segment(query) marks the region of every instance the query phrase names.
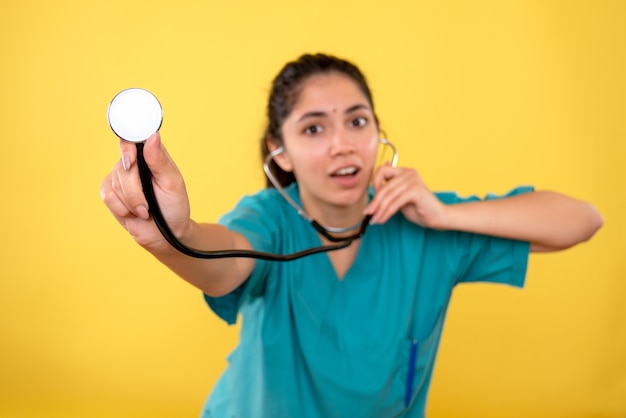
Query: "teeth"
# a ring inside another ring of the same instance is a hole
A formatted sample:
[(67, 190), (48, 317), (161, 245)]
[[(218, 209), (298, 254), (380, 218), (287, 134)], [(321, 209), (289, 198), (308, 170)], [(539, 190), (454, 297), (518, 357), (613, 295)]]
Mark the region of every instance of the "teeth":
[(356, 173), (357, 169), (354, 167), (348, 167), (341, 169), (336, 172), (335, 175), (350, 175)]

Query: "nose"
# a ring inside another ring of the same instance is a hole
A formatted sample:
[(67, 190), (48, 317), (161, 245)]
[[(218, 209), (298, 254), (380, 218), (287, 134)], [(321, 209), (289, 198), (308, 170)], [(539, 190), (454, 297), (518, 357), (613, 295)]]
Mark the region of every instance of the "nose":
[(333, 134), (331, 138), (330, 150), (331, 156), (344, 155), (352, 154), (355, 150), (355, 139), (353, 136), (354, 134), (349, 132), (344, 129), (337, 129)]

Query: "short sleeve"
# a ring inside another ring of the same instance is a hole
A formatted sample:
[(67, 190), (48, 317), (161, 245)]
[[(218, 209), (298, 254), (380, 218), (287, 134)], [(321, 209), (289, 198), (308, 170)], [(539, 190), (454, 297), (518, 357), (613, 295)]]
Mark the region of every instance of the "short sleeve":
[[(458, 239), (460, 259), (456, 276), (456, 283), (471, 282), (485, 282), (506, 284), (518, 287), (523, 287), (527, 270), (528, 258), (530, 246), (528, 242), (492, 237), (484, 235), (458, 232)], [(490, 194), (486, 196), (485, 200), (504, 198), (524, 193), (532, 192), (533, 188), (529, 186), (521, 186), (504, 195), (498, 195)], [(478, 198), (473, 196), (465, 199), (455, 198), (450, 194), (440, 199), (446, 203), (453, 204), (479, 200)]]
[[(265, 252), (276, 252), (273, 245), (277, 227), (275, 217), (270, 214), (271, 210), (267, 200), (256, 195), (244, 197), (233, 210), (220, 218), (218, 222), (227, 228), (242, 235), (247, 239), (254, 250)], [(266, 281), (270, 267), (268, 261), (256, 259), (254, 270), (250, 277), (236, 289), (227, 295), (216, 297), (212, 297), (204, 294), (205, 301), (216, 314), (230, 325), (235, 324), (241, 305), (249, 299), (263, 295)]]
[(524, 286), (528, 260), (529, 248), (529, 242), (516, 241), (470, 234), (466, 234), (464, 238), (466, 242), (465, 249), (457, 275), (457, 283), (468, 282), (485, 282), (505, 284), (520, 287)]

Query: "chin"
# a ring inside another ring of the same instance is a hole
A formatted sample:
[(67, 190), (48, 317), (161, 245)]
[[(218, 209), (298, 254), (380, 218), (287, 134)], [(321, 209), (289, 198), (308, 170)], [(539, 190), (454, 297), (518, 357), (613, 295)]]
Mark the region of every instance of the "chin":
[(334, 199), (333, 203), (337, 206), (346, 208), (365, 203), (367, 203), (367, 187), (359, 190), (353, 190), (345, 191), (341, 192), (337, 199)]

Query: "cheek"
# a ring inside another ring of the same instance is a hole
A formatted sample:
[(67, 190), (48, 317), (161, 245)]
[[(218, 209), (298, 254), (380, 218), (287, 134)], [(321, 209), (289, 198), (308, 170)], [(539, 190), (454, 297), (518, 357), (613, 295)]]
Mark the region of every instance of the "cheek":
[(318, 140), (320, 141), (303, 141), (299, 143), (287, 145), (286, 149), (288, 150), (292, 163), (296, 166), (301, 166), (314, 165), (313, 160), (318, 160), (324, 158), (328, 155), (328, 146), (326, 141)]
[(296, 154), (291, 156), (294, 168), (294, 172), (304, 174), (309, 173), (324, 172), (324, 165), (327, 158), (327, 153), (322, 148), (324, 147), (310, 147), (306, 149), (302, 149)]
[(367, 141), (363, 142), (360, 152), (363, 157), (369, 164), (374, 165), (376, 161), (379, 149), (379, 145), (378, 136), (376, 136)]

